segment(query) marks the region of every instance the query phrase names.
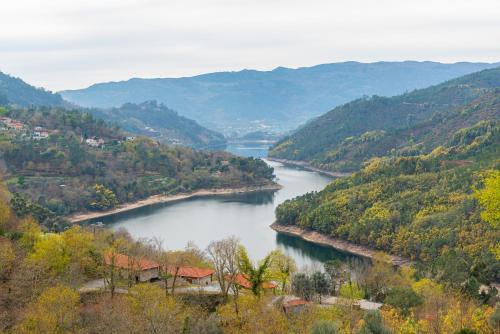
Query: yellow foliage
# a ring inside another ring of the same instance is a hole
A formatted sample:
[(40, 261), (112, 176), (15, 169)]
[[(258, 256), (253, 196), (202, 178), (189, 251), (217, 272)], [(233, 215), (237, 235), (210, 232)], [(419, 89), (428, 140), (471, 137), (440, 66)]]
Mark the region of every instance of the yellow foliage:
[(8, 240), (1, 240), (0, 238), (0, 281), (5, 278), (12, 269), (14, 264), (15, 256), (15, 255), (11, 242)]
[(483, 208), (483, 210), (481, 213), (481, 218), (485, 221), (492, 225), (494, 228), (498, 228), (500, 225), (500, 171), (495, 170), (487, 172), (484, 182), (484, 188), (479, 190), (475, 190), (475, 195), (479, 202)]
[(70, 333), (74, 331), (79, 315), (79, 293), (68, 287), (59, 285), (45, 290), (37, 299), (36, 301), (30, 304), (26, 313), (24, 320), (19, 328), (21, 333), (52, 333), (56, 334), (63, 333)]
[(269, 306), (270, 300), (263, 298), (260, 299), (252, 295), (243, 295), (237, 300), (239, 312), (236, 314), (232, 302), (221, 306), (217, 310), (224, 332), (234, 334), (254, 333), (259, 334), (278, 334), (287, 332), (287, 320), (282, 311), (277, 308)]

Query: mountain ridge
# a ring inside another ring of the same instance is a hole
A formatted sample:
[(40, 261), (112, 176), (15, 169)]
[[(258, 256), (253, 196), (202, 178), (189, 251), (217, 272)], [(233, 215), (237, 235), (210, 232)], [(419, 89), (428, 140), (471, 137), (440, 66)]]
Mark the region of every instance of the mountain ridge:
[(395, 95), (417, 88), (421, 88), (486, 68), (498, 66), (500, 63), (471, 63), (465, 62), (450, 64), (428, 62), (405, 61), (407, 62), (380, 62), (370, 63), (350, 62), (322, 64), (294, 69), (278, 67), (270, 71), (246, 70), (208, 73), (195, 76), (175, 78), (154, 78), (148, 79), (134, 78), (124, 81), (94, 84), (84, 89), (61, 91), (62, 96), (70, 101), (84, 106), (107, 107), (117, 106), (127, 102), (139, 103), (149, 100), (156, 100), (164, 103), (184, 116), (195, 119), (202, 125), (227, 134), (234, 132), (245, 133), (268, 128), (283, 132), (290, 130), (331, 108), (364, 95)]

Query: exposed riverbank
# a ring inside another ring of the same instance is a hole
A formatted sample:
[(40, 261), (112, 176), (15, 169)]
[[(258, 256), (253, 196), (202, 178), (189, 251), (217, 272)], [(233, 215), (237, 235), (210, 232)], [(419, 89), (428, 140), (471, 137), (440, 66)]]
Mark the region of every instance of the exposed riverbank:
[(305, 161), (295, 160), (281, 159), (269, 157), (267, 157), (264, 159), (271, 161), (282, 163), (282, 164), (287, 165), (299, 167), (309, 171), (317, 172), (318, 173), (336, 178), (349, 176), (353, 174), (351, 173), (338, 172), (334, 172), (318, 168), (313, 166), (309, 163)]
[[(375, 257), (376, 254), (381, 252), (372, 248), (355, 244), (347, 241), (330, 237), (315, 231), (306, 230), (296, 226), (283, 225), (275, 223), (273, 223), (270, 227), (277, 232), (297, 237), (310, 242), (320, 245), (332, 247), (340, 251), (371, 259)], [(401, 257), (393, 255), (388, 255), (391, 263), (398, 266), (405, 267), (409, 266), (413, 263), (411, 260)]]
[(181, 193), (173, 195), (154, 195), (142, 200), (130, 203), (121, 204), (118, 207), (111, 210), (96, 212), (89, 212), (79, 213), (69, 216), (68, 219), (71, 223), (78, 223), (90, 220), (109, 216), (156, 204), (180, 201), (192, 198), (201, 197), (227, 195), (247, 193), (266, 191), (275, 191), (279, 190), (283, 187), (277, 183), (263, 186), (235, 188), (203, 189), (190, 193)]

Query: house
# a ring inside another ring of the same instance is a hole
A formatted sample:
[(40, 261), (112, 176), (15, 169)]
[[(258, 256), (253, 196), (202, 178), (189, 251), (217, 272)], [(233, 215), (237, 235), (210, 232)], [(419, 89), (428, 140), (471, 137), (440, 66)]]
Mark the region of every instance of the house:
[(32, 138), (36, 140), (44, 139), (48, 138), (49, 134), (47, 131), (34, 131), (33, 134)]
[(85, 140), (86, 144), (92, 147), (98, 147), (104, 144), (104, 140), (101, 138), (96, 137), (92, 137)]
[(168, 270), (169, 274), (173, 276), (177, 272), (177, 277), (182, 279), (184, 281), (192, 284), (203, 285), (207, 285), (211, 284), (213, 275), (216, 272), (212, 269), (183, 266), (184, 267), (169, 267)]
[[(113, 266), (120, 269), (120, 274), (123, 274), (122, 271), (126, 271), (128, 276), (132, 272), (135, 277), (135, 282), (144, 282), (153, 280), (159, 278), (160, 269), (160, 265), (153, 261), (147, 259), (130, 257), (126, 255), (122, 254), (114, 254), (108, 253), (104, 255), (104, 261), (105, 265), (109, 266)], [(126, 275), (121, 275), (124, 277)]]
[[(244, 274), (238, 273), (236, 275), (232, 281), (240, 287), (243, 288), (247, 289), (251, 289), (251, 284), (250, 282)], [(271, 290), (276, 288), (278, 286), (273, 282), (265, 282), (262, 284), (262, 288), (266, 290)], [(225, 278), (227, 281), (231, 281), (231, 280), (230, 276), (226, 276)]]
[(283, 312), (287, 315), (300, 312), (309, 305), (311, 304), (311, 303), (303, 299), (298, 298), (296, 299), (284, 300), (282, 306)]

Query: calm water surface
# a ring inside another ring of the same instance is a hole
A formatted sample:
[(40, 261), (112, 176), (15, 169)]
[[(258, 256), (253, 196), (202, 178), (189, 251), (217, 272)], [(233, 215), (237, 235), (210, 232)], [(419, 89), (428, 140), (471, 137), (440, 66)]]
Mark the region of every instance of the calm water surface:
[[(310, 191), (322, 190), (332, 179), (316, 173), (285, 166), (279, 163), (267, 161), (274, 168), (278, 183), (284, 187), (273, 194), (268, 192), (192, 199), (181, 202), (152, 206), (113, 216), (101, 220), (111, 225), (113, 229), (126, 228), (134, 238), (147, 238), (156, 237), (161, 238), (168, 249), (183, 249), (190, 240), (203, 250), (210, 242), (233, 235), (238, 237), (254, 259), (261, 259), (271, 250), (279, 248), (294, 258), (300, 268), (320, 268), (323, 261), (336, 258), (345, 259), (350, 256), (327, 247), (318, 246), (294, 237), (279, 235), (268, 226), (275, 220), (274, 212), (277, 205), (287, 200)], [(227, 150), (233, 153), (246, 156), (263, 157), (267, 154), (267, 146), (230, 146)]]

